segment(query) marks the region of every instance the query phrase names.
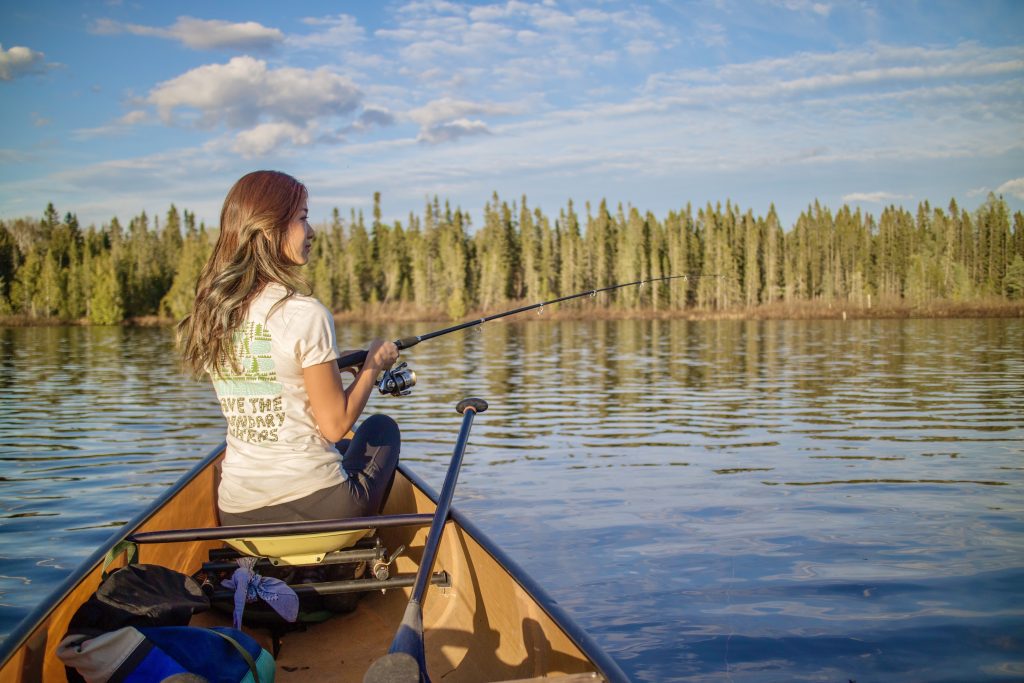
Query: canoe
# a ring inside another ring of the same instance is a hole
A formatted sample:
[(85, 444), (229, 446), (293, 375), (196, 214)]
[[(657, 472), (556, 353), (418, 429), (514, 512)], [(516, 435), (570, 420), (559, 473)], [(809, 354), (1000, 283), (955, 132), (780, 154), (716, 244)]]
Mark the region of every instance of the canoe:
[[(448, 683), (498, 681), (629, 681), (613, 659), (530, 577), (454, 507), (437, 550), (434, 573), (442, 579), (431, 582), (423, 604), (424, 650), (430, 679)], [(366, 593), (354, 611), (279, 637), (276, 681), (361, 681), (370, 665), (387, 653), (409, 599), (411, 582), (400, 579), (415, 575), (428, 531), (423, 523), (437, 506), (437, 494), (402, 462), (382, 515), (401, 524), (377, 528), (375, 534), (386, 548), (406, 547), (389, 568), (396, 586)], [(208, 530), (216, 528), (216, 465), (223, 454), (223, 443), (87, 560), (9, 635), (0, 652), (0, 683), (66, 680), (63, 664), (54, 653), (75, 611), (99, 586), (105, 555), (119, 542), (165, 530)], [(165, 566), (192, 575), (226, 544), (221, 540), (203, 539), (203, 533), (193, 533), (194, 540), (140, 544), (138, 562)], [(231, 626), (230, 614), (213, 610), (194, 616), (192, 624)], [(245, 629), (271, 650), (270, 637), (257, 627)]]

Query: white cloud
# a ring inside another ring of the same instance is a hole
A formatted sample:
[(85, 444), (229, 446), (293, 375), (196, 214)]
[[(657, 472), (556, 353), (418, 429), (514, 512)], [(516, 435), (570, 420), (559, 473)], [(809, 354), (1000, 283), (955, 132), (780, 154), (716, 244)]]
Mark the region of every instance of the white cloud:
[(334, 73), (324, 67), (314, 70), (295, 68), (269, 69), (265, 61), (244, 56), (232, 58), (227, 64), (212, 64), (199, 67), (155, 87), (146, 98), (165, 122), (174, 121), (175, 114), (185, 110), (187, 116), (195, 112), (197, 125), (208, 127), (221, 123), (233, 128), (246, 128), (261, 123), (281, 121), (301, 125), (312, 119), (337, 117), (352, 112), (362, 100), (362, 92), (347, 78)]
[(251, 158), (265, 155), (286, 144), (298, 146), (305, 146), (311, 144), (316, 138), (315, 133), (308, 127), (303, 128), (290, 123), (279, 122), (261, 124), (236, 134), (232, 150), (246, 158)]
[(810, 12), (826, 17), (831, 13), (833, 7), (833, 3), (810, 0), (774, 0), (774, 4), (783, 7), (788, 10), (799, 12)]
[(354, 17), (343, 14), (329, 17), (309, 17), (302, 20), (305, 24), (315, 28), (314, 32), (308, 35), (289, 37), (289, 43), (296, 48), (313, 47), (323, 47), (342, 48), (361, 43), (365, 40), (365, 31)]
[(879, 191), (877, 192), (856, 192), (843, 195), (842, 200), (849, 203), (854, 203), (858, 202), (879, 204), (913, 199), (913, 197), (909, 195)]
[(123, 115), (118, 121), (120, 123), (124, 125), (134, 125), (148, 121), (149, 115), (145, 110), (132, 110)]
[(0, 148), (0, 163), (19, 163), (27, 160), (28, 156), (24, 151), (4, 148)]
[(997, 193), (1009, 195), (1018, 199), (1024, 199), (1024, 177), (1007, 181), (997, 188)]
[(368, 130), (373, 127), (385, 127), (393, 125), (396, 121), (395, 115), (386, 109), (379, 107), (371, 106), (367, 106), (360, 114), (356, 121), (350, 126), (349, 130), (356, 131), (361, 131)]
[(483, 122), (478, 120), (473, 121), (464, 118), (432, 126), (421, 130), (418, 140), (430, 144), (436, 144), (453, 141), (462, 137), (478, 135), (488, 135), (492, 133)]
[(902, 48), (875, 45), (855, 50), (826, 53), (802, 53), (791, 56), (727, 65), (715, 70), (684, 70), (650, 75), (644, 89), (646, 93), (697, 101), (716, 100), (752, 100), (785, 97), (808, 97), (819, 93), (872, 88), (904, 89), (930, 83), (972, 82), (1024, 74), (1024, 48), (982, 49), (969, 45), (942, 49)]
[(658, 53), (659, 48), (656, 44), (648, 40), (637, 39), (629, 42), (626, 48), (626, 50), (629, 54), (637, 57), (651, 55)]
[(119, 22), (108, 19), (97, 20), (89, 29), (94, 33), (105, 35), (127, 33), (135, 35), (152, 36), (174, 40), (192, 49), (198, 50), (221, 49), (248, 50), (259, 50), (268, 49), (283, 41), (284, 34), (278, 29), (266, 27), (256, 22), (248, 22), (234, 23), (221, 20), (208, 20), (181, 15), (171, 27), (164, 28)]
[(5, 51), (0, 43), (0, 81), (9, 81), (22, 76), (34, 73), (40, 73), (46, 69), (44, 53), (36, 51), (24, 46), (15, 46)]
[(510, 105), (506, 105), (475, 102), (450, 98), (441, 98), (408, 112), (407, 117), (424, 127), (429, 127), (442, 122), (471, 115), (488, 114), (508, 114), (515, 113), (518, 109)]
[[(444, 73), (445, 95), (465, 92), (494, 97), (509, 90), (520, 92), (526, 87), (538, 92), (548, 83), (559, 83), (552, 91), (573, 92), (564, 86), (567, 80), (591, 87), (622, 61), (622, 56), (648, 61), (679, 43), (675, 29), (659, 21), (642, 5), (619, 11), (608, 11), (596, 8), (561, 9), (553, 5), (512, 1), (471, 6), (418, 2), (408, 3), (396, 9), (397, 23), (374, 31), (379, 45), (396, 48), (399, 64), (419, 72)], [(474, 68), (483, 70), (484, 76), (478, 78), (468, 72)]]
[(722, 24), (710, 22), (703, 22), (696, 27), (696, 38), (702, 44), (708, 47), (714, 47), (719, 48), (727, 46), (729, 42), (726, 28)]
[(519, 108), (511, 105), (475, 102), (451, 98), (443, 98), (429, 102), (421, 107), (408, 111), (405, 116), (420, 125), (418, 140), (432, 144), (450, 141), (469, 135), (489, 134), (490, 132), (485, 123), (479, 120), (469, 120), (467, 116), (490, 115), (506, 115), (518, 113)]
[(143, 110), (132, 110), (120, 117), (115, 121), (109, 124), (97, 127), (76, 129), (72, 133), (72, 138), (78, 141), (84, 141), (102, 137), (121, 135), (126, 133), (134, 125), (150, 122), (150, 114)]

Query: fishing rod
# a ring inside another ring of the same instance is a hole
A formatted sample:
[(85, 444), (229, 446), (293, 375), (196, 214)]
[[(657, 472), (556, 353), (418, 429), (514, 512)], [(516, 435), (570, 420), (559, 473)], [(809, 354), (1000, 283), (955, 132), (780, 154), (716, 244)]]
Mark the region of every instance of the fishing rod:
[[(588, 290), (542, 302), (532, 304), (458, 324), (453, 326), (419, 335), (402, 338), (394, 341), (399, 350), (407, 349), (424, 341), (479, 325), (487, 322), (571, 300), (588, 296), (595, 298), (597, 294), (634, 286), (641, 286), (650, 283), (680, 279), (685, 280), (703, 277), (723, 277), (719, 275), (685, 274), (645, 279)], [(396, 396), (408, 395), (416, 382), (416, 373), (409, 369), (407, 363), (403, 363), (384, 372), (378, 384), (378, 388), (381, 393)], [(347, 369), (360, 366), (366, 359), (367, 351), (355, 351), (336, 360), (340, 369)]]

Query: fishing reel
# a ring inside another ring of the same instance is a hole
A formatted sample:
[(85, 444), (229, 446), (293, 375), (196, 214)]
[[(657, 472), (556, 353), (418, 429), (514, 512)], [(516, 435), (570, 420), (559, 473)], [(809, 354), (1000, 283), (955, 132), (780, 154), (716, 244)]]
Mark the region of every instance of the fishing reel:
[(383, 394), (389, 394), (393, 396), (405, 396), (410, 394), (413, 386), (416, 384), (416, 376), (415, 372), (408, 368), (408, 364), (405, 361), (400, 364), (385, 371), (382, 376), (378, 384), (378, 390)]

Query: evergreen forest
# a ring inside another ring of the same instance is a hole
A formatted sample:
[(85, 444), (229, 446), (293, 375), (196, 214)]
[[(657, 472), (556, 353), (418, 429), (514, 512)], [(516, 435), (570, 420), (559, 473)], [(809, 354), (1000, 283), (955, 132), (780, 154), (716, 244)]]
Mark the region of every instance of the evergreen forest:
[[(306, 275), (317, 297), (336, 312), (364, 310), (367, 304), (396, 304), (425, 315), (461, 316), (628, 282), (672, 275), (712, 275), (619, 290), (594, 300), (590, 306), (659, 315), (692, 310), (723, 311), (812, 302), (863, 308), (883, 304), (919, 307), (933, 304), (1024, 300), (1024, 214), (1012, 215), (1003, 199), (992, 194), (972, 212), (952, 201), (943, 209), (922, 201), (915, 213), (892, 205), (876, 216), (843, 205), (836, 212), (814, 201), (787, 231), (780, 223), (773, 205), (763, 217), (728, 202), (695, 209), (689, 205), (660, 217), (631, 206), (575, 206), (571, 200), (555, 217), (529, 207), (525, 196), (510, 203), (494, 195), (485, 207), (481, 225), (474, 226), (468, 213), (433, 198), (420, 214), (389, 224), (381, 221), (381, 197), (376, 194), (369, 223), (360, 211), (344, 217), (335, 208), (330, 221), (319, 226)], [(191, 307), (196, 280), (216, 239), (216, 230), (197, 222), (194, 214), (171, 205), (163, 218), (142, 213), (123, 224), (116, 218), (101, 226), (81, 227), (74, 213), (59, 214), (51, 203), (40, 217), (0, 221), (0, 317), (25, 321), (80, 321), (104, 325), (147, 316), (179, 320)]]

